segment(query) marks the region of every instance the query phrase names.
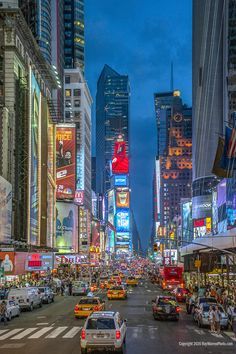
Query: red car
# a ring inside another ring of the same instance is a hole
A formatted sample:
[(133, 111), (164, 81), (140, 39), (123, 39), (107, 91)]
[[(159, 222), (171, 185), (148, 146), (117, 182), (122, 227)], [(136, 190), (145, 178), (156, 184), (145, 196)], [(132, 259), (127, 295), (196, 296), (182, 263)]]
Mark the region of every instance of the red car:
[(191, 292), (187, 289), (183, 288), (176, 288), (174, 292), (175, 292), (176, 301), (181, 302), (185, 302), (186, 300), (187, 295)]

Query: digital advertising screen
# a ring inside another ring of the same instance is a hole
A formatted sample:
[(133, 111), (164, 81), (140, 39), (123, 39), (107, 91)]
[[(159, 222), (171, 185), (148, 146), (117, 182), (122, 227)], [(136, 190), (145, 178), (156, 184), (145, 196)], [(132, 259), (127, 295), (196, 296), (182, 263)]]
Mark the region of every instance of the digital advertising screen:
[(117, 174), (127, 174), (129, 171), (129, 160), (127, 155), (126, 154), (126, 145), (125, 141), (116, 141), (114, 147), (114, 154), (112, 160), (112, 174), (116, 175)]
[(30, 155), (31, 159), (30, 168), (30, 243), (35, 246), (38, 242), (39, 234), (39, 162), (39, 146), (40, 148), (39, 139), (39, 129), (41, 121), (40, 112), (40, 100), (41, 98), (40, 93), (40, 89), (35, 77), (31, 70), (31, 83), (30, 98), (31, 110), (30, 114), (31, 120), (30, 126), (31, 134)]
[(125, 233), (117, 232), (116, 235), (116, 244), (119, 245), (117, 244), (124, 245), (129, 245), (130, 241), (130, 235), (129, 233)]
[(11, 184), (2, 177), (0, 175), (0, 242), (6, 243), (10, 241), (11, 237), (11, 233), (12, 213), (12, 188)]
[(129, 191), (123, 191), (121, 192), (117, 192), (116, 195), (116, 206), (119, 208), (129, 208), (130, 206), (130, 196)]
[(75, 193), (76, 166), (75, 149), (75, 127), (71, 126), (57, 126), (56, 133), (56, 169), (57, 191), (56, 193), (57, 199), (74, 199)]
[(119, 232), (129, 232), (130, 228), (130, 219), (129, 210), (123, 209), (117, 209), (116, 218), (116, 231)]
[(217, 186), (217, 204), (218, 208), (224, 204), (226, 203), (226, 179), (223, 179)]
[(192, 238), (192, 226), (193, 228), (192, 221), (192, 202), (190, 201), (182, 204), (182, 234), (183, 240), (188, 241), (190, 241)]
[(227, 205), (226, 209), (227, 217), (227, 228), (228, 230), (233, 228), (236, 227), (236, 180), (232, 178), (233, 179), (227, 179)]
[(78, 207), (71, 203), (61, 202), (57, 202), (56, 205), (56, 246), (59, 250), (60, 253), (71, 253), (72, 249), (76, 251), (78, 247), (77, 248), (78, 240)]
[(212, 193), (212, 232), (213, 234), (217, 234), (218, 230), (218, 214), (217, 197), (217, 190), (213, 190)]
[(116, 186), (120, 186), (122, 187), (125, 186), (123, 187), (127, 186), (128, 182), (128, 178), (127, 175), (115, 175), (114, 178), (114, 185)]

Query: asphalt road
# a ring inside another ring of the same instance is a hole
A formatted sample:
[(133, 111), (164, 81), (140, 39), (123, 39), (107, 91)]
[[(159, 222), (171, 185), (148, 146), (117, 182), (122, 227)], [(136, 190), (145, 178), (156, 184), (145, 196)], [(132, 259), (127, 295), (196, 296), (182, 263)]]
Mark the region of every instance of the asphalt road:
[[(219, 336), (210, 333), (208, 329), (199, 329), (190, 316), (185, 313), (184, 308), (181, 313), (179, 322), (171, 321), (155, 321), (152, 316), (151, 309), (151, 301), (160, 291), (157, 286), (145, 282), (136, 288), (129, 288), (128, 300), (120, 301), (106, 301), (106, 309), (117, 310), (127, 319), (127, 333), (126, 354), (156, 354), (193, 353), (202, 354), (221, 353), (230, 354), (236, 353), (236, 341), (231, 338), (233, 334), (229, 331), (225, 331)], [(78, 297), (58, 296), (53, 304), (45, 305), (40, 309), (36, 309), (32, 312), (23, 312), (19, 318), (15, 318), (5, 327), (2, 322), (0, 329), (0, 353), (9, 354), (80, 354), (79, 338), (81, 328), (84, 322), (82, 319), (75, 319), (73, 315), (73, 308), (77, 301)], [(104, 292), (99, 295), (105, 296)]]

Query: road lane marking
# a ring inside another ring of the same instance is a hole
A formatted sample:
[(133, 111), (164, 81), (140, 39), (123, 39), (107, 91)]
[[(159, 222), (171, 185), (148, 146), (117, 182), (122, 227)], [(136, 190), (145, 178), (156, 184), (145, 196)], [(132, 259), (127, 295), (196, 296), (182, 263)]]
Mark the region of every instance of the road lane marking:
[(0, 340), (3, 340), (8, 338), (18, 333), (24, 329), (22, 328), (18, 328), (20, 329), (16, 329), (12, 330), (9, 332), (5, 334), (0, 337)]
[(57, 328), (52, 332), (48, 335), (47, 334), (46, 338), (55, 338), (69, 327), (66, 326), (64, 327), (59, 327)]
[(29, 328), (20, 333), (15, 336), (10, 339), (12, 340), (16, 340), (21, 339), (31, 333), (38, 329), (37, 327), (35, 328)]
[(212, 333), (209, 331), (210, 334), (215, 337), (219, 338), (223, 338), (224, 337), (220, 334), (214, 333)]
[(72, 338), (83, 328), (81, 327), (73, 327), (70, 331), (65, 334), (62, 338)]
[(24, 345), (25, 347), (25, 343), (17, 343), (11, 344), (7, 343), (9, 344), (5, 344), (1, 346), (0, 347), (0, 348), (5, 349), (18, 349), (23, 347)]
[(41, 326), (39, 325), (48, 325), (50, 323), (46, 322), (40, 322), (35, 325)]
[(235, 332), (226, 332), (224, 331), (223, 333), (232, 340), (236, 342), (236, 337), (234, 333)]
[(36, 339), (41, 337), (43, 335), (49, 331), (53, 329), (53, 327), (45, 327), (41, 329), (29, 337), (28, 338), (32, 339)]
[(194, 333), (195, 332), (200, 335), (204, 335), (205, 333), (205, 331), (203, 330), (198, 329), (194, 329)]
[(0, 335), (10, 330), (8, 329), (4, 329), (6, 330), (0, 330)]

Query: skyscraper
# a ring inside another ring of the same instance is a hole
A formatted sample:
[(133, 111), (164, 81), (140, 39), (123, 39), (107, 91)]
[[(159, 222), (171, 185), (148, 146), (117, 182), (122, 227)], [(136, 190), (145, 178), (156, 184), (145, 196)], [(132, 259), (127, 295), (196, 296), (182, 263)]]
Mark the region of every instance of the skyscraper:
[(65, 68), (74, 68), (79, 67), (84, 73), (84, 62), (85, 58), (84, 51), (85, 44), (84, 29), (84, 0), (64, 0), (64, 19), (65, 35), (64, 50), (65, 64)]
[(122, 134), (126, 143), (127, 153), (129, 150), (129, 105), (130, 89), (128, 76), (120, 74), (107, 65), (105, 65), (102, 71), (97, 84), (96, 107), (96, 184), (97, 192), (104, 192), (110, 188), (110, 163), (114, 149), (114, 142), (118, 135)]

